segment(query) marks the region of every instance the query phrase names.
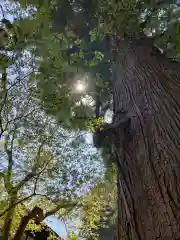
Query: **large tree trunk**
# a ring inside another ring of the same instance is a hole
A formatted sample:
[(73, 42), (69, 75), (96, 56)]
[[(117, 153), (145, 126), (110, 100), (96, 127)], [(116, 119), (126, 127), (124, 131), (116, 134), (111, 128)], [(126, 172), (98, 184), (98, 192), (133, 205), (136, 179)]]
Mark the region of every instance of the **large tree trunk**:
[[(162, 56), (152, 52), (151, 46), (146, 40), (132, 41), (125, 39), (120, 39), (118, 43), (119, 50), (113, 63), (114, 97), (114, 106), (116, 111), (121, 108), (127, 109), (131, 118), (131, 125), (130, 136), (125, 138), (124, 151), (124, 157), (119, 159), (121, 163), (119, 178), (119, 184), (118, 209), (119, 207), (118, 239), (127, 240), (149, 240), (160, 239), (169, 240), (180, 239), (180, 130), (180, 65), (173, 63)], [(120, 136), (120, 129), (118, 133)], [(122, 151), (118, 149), (119, 153)]]

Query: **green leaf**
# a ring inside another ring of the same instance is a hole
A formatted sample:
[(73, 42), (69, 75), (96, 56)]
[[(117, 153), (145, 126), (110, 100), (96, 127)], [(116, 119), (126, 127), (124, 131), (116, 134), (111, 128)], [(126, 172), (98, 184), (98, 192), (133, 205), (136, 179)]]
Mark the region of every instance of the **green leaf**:
[(102, 52), (96, 51), (95, 52), (95, 58), (101, 61), (104, 57), (104, 54)]
[(94, 29), (90, 31), (91, 41), (95, 41), (97, 38), (98, 34), (97, 33), (97, 29), (95, 27)]

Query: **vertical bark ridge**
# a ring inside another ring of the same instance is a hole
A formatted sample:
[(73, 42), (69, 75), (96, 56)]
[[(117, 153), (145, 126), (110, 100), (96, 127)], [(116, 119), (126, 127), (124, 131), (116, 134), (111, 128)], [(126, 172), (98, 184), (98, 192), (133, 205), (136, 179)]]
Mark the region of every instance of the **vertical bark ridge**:
[(120, 40), (121, 48), (112, 67), (113, 71), (114, 85), (114, 94), (115, 110), (122, 108), (129, 110), (129, 114), (132, 119), (131, 130), (131, 140), (125, 143), (125, 158), (122, 167), (123, 188), (131, 214), (131, 219), (129, 225), (124, 209), (123, 199), (119, 199), (119, 238), (124, 240), (133, 239), (133, 240), (140, 239), (150, 240), (157, 239), (180, 239), (180, 226), (179, 222), (180, 212), (180, 184), (180, 67), (160, 56), (152, 55), (152, 48), (145, 42), (131, 42), (126, 40)]

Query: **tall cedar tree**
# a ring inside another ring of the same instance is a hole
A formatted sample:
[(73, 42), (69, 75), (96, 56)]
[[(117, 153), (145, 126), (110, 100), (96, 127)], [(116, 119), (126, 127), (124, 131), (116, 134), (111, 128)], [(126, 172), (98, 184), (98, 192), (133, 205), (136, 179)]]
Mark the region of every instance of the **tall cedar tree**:
[[(123, 153), (123, 157), (119, 158), (120, 166), (120, 172), (118, 178), (118, 208), (119, 212), (118, 216), (118, 240), (137, 240), (144, 239), (148, 240), (157, 239), (180, 239), (180, 227), (179, 223), (180, 207), (180, 190), (179, 186), (180, 180), (180, 162), (179, 158), (180, 152), (180, 137), (178, 132), (180, 125), (180, 68), (178, 64), (167, 59), (159, 53), (154, 53), (151, 42), (145, 38), (137, 38), (130, 34), (126, 36), (120, 36), (115, 44), (116, 49), (113, 52), (114, 57), (112, 65), (114, 105), (116, 111), (122, 108), (127, 110), (131, 119), (131, 123), (129, 136), (124, 139)], [(120, 144), (116, 144), (116, 148), (119, 155), (122, 151)], [(120, 128), (117, 130), (118, 139), (122, 140)]]
[[(119, 177), (119, 187), (122, 186), (125, 197), (118, 196), (118, 204), (119, 212), (118, 217), (118, 239), (139, 239), (180, 239), (180, 233), (179, 219), (180, 209), (180, 191), (179, 187), (180, 179), (180, 161), (179, 159), (180, 149), (179, 145), (180, 141), (179, 135), (180, 119), (180, 68), (178, 64), (166, 59), (160, 55), (153, 54), (151, 46), (146, 39), (139, 40), (127, 38), (121, 39), (118, 42), (120, 49), (113, 64), (114, 86), (113, 91), (114, 95), (115, 111), (122, 107), (128, 110), (131, 118), (130, 136), (125, 139), (124, 144), (123, 159), (119, 159), (121, 166)], [(119, 140), (121, 137), (121, 133), (119, 129), (118, 134)], [(117, 147), (118, 153), (122, 150)]]

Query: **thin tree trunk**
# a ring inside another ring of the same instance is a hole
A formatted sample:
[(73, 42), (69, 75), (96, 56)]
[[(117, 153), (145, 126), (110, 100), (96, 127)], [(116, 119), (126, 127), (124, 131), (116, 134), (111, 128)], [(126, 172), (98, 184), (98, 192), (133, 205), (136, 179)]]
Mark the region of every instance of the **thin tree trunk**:
[(11, 224), (12, 222), (13, 216), (15, 209), (15, 203), (17, 199), (17, 194), (15, 193), (13, 193), (10, 200), (9, 207), (9, 211), (6, 213), (4, 221), (2, 236), (3, 236), (3, 240), (7, 240), (9, 239), (10, 231)]
[[(119, 159), (121, 166), (119, 179), (120, 183), (118, 186), (123, 188), (123, 197), (119, 188), (118, 204), (119, 212), (118, 235), (120, 240), (153, 240), (158, 239), (171, 240), (180, 239), (180, 65), (171, 62), (160, 55), (154, 54), (150, 45), (146, 40), (132, 41), (128, 39), (120, 39), (116, 44), (119, 49), (112, 67), (113, 71), (114, 89), (114, 107), (116, 112), (122, 108), (129, 110), (129, 114), (131, 118), (131, 127), (129, 136), (125, 137), (124, 152), (124, 157)], [(120, 139), (120, 130), (117, 131)], [(121, 152), (120, 146), (118, 151)]]
[(64, 208), (73, 207), (77, 205), (77, 203), (62, 203), (58, 205), (57, 205), (52, 209), (48, 211), (45, 213), (43, 213), (43, 210), (39, 207), (35, 206), (27, 215), (22, 218), (20, 224), (16, 233), (13, 239), (13, 240), (17, 240), (21, 239), (22, 236), (26, 227), (31, 219), (34, 219), (36, 224), (40, 224), (43, 220), (49, 216), (53, 215), (54, 214), (62, 208)]
[(36, 218), (39, 224), (43, 219), (43, 211), (42, 209), (38, 207), (34, 207), (32, 211), (29, 212), (27, 216), (22, 217), (19, 227), (13, 239), (14, 240), (20, 240), (22, 237), (27, 225), (28, 225), (29, 221), (34, 218), (35, 220)]
[(26, 216), (22, 217), (20, 225), (15, 235), (14, 240), (20, 240), (22, 238), (24, 231), (30, 220), (29, 216)]

